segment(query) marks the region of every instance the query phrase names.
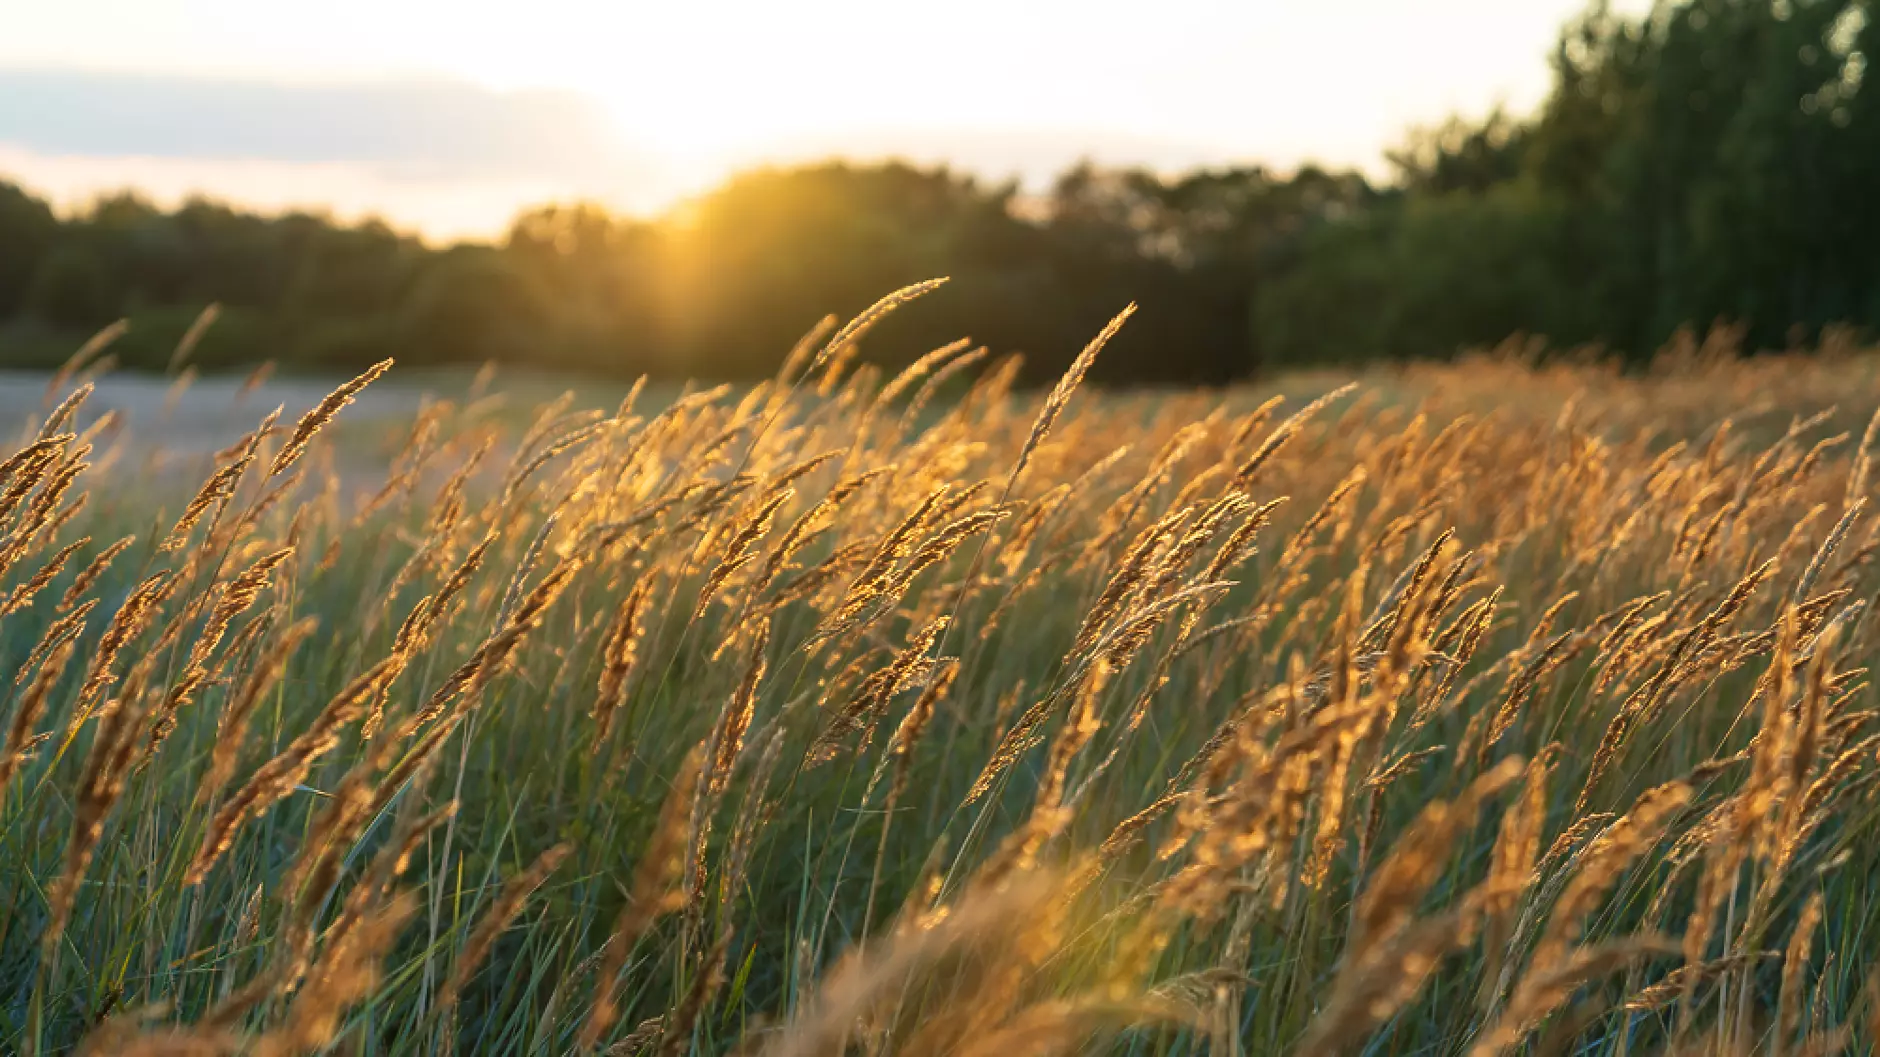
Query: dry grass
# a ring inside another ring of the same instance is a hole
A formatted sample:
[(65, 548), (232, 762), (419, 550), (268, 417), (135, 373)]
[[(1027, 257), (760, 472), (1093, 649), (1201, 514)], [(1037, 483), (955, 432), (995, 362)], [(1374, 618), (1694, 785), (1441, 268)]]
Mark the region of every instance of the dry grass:
[(0, 465), (0, 644), (12, 671), (0, 741), (0, 1048), (37, 1053), (702, 1053), (964, 1055), (1076, 1053), (1824, 1053), (1876, 1045), (1876, 715), (1867, 683), (1880, 522), (1868, 502), (1880, 362), (1853, 346), (1745, 362), (1689, 343), (1645, 375), (1501, 355), (1305, 387), (1310, 404), (1222, 394), (1100, 395), (1077, 387), (1120, 315), (1049, 395), (1013, 395), (1011, 363), (948, 345), (893, 380), (850, 368), (862, 332), (926, 285), (805, 340), (773, 383), (598, 414), (551, 403), (518, 432), (466, 405), (426, 407), (378, 486), (355, 498), (335, 475), (322, 430), (386, 365), (348, 383), (289, 429), (269, 418), (209, 467), (203, 484), (159, 503), (114, 476), (80, 389), (55, 389)]

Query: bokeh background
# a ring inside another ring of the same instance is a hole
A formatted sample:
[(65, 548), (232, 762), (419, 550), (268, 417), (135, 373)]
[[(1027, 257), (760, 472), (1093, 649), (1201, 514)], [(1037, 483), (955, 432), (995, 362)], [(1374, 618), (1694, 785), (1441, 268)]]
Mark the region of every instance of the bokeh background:
[(1104, 384), (1222, 384), (1284, 369), (1434, 357), (1501, 342), (1647, 358), (1681, 330), (1729, 324), (1748, 350), (1816, 344), (1824, 327), (1880, 323), (1880, 109), (1864, 75), (1880, 31), (1865, 0), (1686, 0), (1581, 6), (1574, 0), (1085, 3), (809, 4), (241, 4), (223, 0), (9, 2), (0, 52), (0, 367), (56, 365), (98, 327), (130, 321), (111, 351), (126, 368), (160, 369), (206, 305), (221, 312), (192, 355), (205, 373), (274, 362), (286, 372), (346, 372), (393, 354), (407, 367), (503, 362), (631, 377), (761, 378), (824, 313), (851, 314), (888, 289), (937, 274), (955, 277), (946, 291), (890, 322), (864, 354), (891, 368), (958, 336), (1026, 355), (1029, 379), (1055, 378), (1087, 337), (1127, 301), (1142, 308), (1093, 376)]

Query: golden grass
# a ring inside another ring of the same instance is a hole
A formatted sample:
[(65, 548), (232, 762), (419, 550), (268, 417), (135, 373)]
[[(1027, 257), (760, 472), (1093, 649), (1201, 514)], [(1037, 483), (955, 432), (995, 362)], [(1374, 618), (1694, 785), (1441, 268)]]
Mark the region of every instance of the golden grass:
[(0, 996), (0, 1047), (35, 1053), (595, 1052), (829, 1054), (1532, 1052), (1823, 1053), (1876, 1045), (1876, 713), (1867, 684), (1880, 518), (1868, 513), (1880, 362), (1853, 346), (1745, 361), (1688, 342), (1640, 376), (1595, 363), (1499, 355), (1343, 380), (1307, 379), (1301, 406), (1241, 393), (1091, 394), (1078, 383), (1129, 312), (1107, 326), (1048, 395), (1012, 393), (1013, 365), (956, 342), (888, 380), (857, 363), (856, 344), (874, 322), (938, 284), (920, 284), (804, 339), (772, 383), (599, 412), (552, 402), (515, 435), (474, 406), (427, 405), (377, 486), (349, 499), (321, 433), (389, 363), (349, 381), (284, 431), (272, 415), (215, 460), (174, 512), (93, 467), (79, 357), (0, 465), (0, 645), (14, 665), (0, 751)]

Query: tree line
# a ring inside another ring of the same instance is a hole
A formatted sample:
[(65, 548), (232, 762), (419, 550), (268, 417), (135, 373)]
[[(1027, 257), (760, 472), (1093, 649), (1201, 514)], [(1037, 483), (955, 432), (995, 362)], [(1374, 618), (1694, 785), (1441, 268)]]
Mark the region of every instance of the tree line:
[(132, 328), (113, 350), (130, 366), (161, 366), (197, 311), (214, 301), (223, 311), (195, 354), (209, 368), (270, 359), (291, 367), (348, 369), (390, 354), (417, 365), (504, 360), (617, 373), (737, 378), (764, 376), (823, 313), (851, 313), (896, 285), (950, 274), (947, 289), (888, 323), (865, 352), (890, 367), (964, 334), (1000, 352), (1021, 351), (1034, 378), (1052, 377), (1119, 306), (1135, 300), (1142, 310), (1098, 367), (1109, 382), (1219, 384), (1272, 368), (1446, 355), (1522, 333), (1642, 358), (1683, 325), (1732, 320), (1756, 347), (1790, 344), (1829, 324), (1880, 325), (1880, 108), (1863, 78), (1880, 29), (1864, 0), (1685, 0), (1622, 16), (1601, 0), (1563, 29), (1552, 55), (1552, 89), (1534, 114), (1458, 119), (1407, 135), (1382, 178), (1309, 166), (1290, 172), (1247, 166), (1169, 174), (1078, 164), (1041, 194), (944, 168), (840, 162), (749, 171), (655, 219), (621, 216), (590, 204), (555, 204), (524, 212), (499, 240), (434, 247), (377, 222), (345, 225), (317, 215), (260, 216), (201, 199), (167, 211), (124, 193), (63, 217), (19, 187), (0, 182), (0, 363), (56, 363), (79, 333), (127, 317)]

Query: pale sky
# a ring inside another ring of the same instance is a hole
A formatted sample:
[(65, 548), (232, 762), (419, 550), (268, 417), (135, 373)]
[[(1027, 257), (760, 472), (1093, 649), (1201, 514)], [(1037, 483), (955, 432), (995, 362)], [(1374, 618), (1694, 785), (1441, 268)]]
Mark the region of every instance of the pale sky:
[(1583, 0), (957, 0), (914, 4), (885, 0), (741, 0), (605, 3), (594, 0), (323, 0), (0, 0), (0, 173), (65, 202), (129, 183), (168, 199), (196, 189), (264, 207), (324, 204), (345, 215), (376, 211), (436, 235), (496, 231), (519, 204), (581, 194), (640, 211), (660, 208), (751, 162), (896, 155), (1040, 182), (1081, 156), (1167, 168), (1258, 161), (1289, 167), (1303, 160), (1371, 167), (1407, 127), (1504, 103), (1519, 112), (1535, 105), (1547, 87), (1546, 57), (1562, 23), (1584, 7)]

